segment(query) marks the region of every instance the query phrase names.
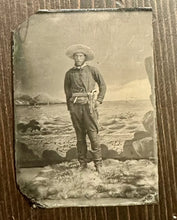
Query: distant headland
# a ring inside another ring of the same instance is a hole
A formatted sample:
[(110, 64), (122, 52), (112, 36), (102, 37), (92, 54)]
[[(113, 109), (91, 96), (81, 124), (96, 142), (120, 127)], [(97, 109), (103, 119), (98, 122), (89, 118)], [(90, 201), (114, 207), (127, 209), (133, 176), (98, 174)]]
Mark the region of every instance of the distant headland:
[(67, 103), (56, 98), (54, 98), (46, 94), (39, 94), (33, 97), (29, 95), (25, 94), (20, 94), (22, 95), (15, 96), (14, 101), (15, 105), (20, 106), (36, 106), (41, 105), (58, 104), (64, 104)]

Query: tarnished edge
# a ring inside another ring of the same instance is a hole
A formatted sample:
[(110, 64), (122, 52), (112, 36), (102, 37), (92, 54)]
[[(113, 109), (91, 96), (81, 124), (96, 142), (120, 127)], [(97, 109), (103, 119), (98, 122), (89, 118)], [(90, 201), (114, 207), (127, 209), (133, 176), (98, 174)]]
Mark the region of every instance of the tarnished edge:
[(82, 9), (49, 9), (51, 10), (45, 9), (40, 9), (33, 14), (28, 17), (25, 21), (21, 23), (13, 30), (10, 31), (14, 33), (15, 33), (15, 31), (19, 29), (24, 22), (29, 21), (29, 19), (33, 16), (37, 14), (41, 14), (56, 13), (76, 13), (93, 12), (148, 12), (146, 11), (152, 12), (152, 7), (137, 7), (133, 8), (92, 8), (86, 9), (88, 8)]
[(77, 12), (102, 12), (106, 11), (111, 12), (134, 12), (139, 11), (137, 12), (142, 11), (152, 11), (152, 7), (137, 7), (135, 8), (97, 8), (81, 9), (49, 9), (51, 10), (45, 9), (39, 9), (36, 13), (36, 14), (43, 13), (60, 13)]
[[(15, 90), (14, 86), (15, 76), (14, 66), (15, 46), (15, 33), (20, 29), (22, 24), (26, 22), (27, 22), (27, 26), (29, 25), (28, 23), (31, 17), (37, 14), (61, 13), (72, 13), (93, 12), (149, 12), (147, 11), (152, 12), (152, 7), (138, 7), (134, 8), (100, 8), (80, 9), (49, 9), (51, 10), (45, 9), (40, 9), (36, 12), (30, 16), (23, 22), (18, 25), (14, 30), (11, 30), (11, 54), (12, 74), (13, 81), (12, 86), (13, 84), (12, 93), (13, 93), (12, 98), (14, 99), (14, 95)], [(16, 154), (15, 149), (17, 148), (14, 148), (14, 160), (15, 176), (15, 180), (16, 186), (21, 195), (22, 195), (29, 204), (31, 208), (36, 209), (46, 209), (44, 208), (50, 209), (54, 208), (73, 207), (103, 207), (108, 206), (106, 207), (125, 206), (133, 206), (152, 205), (156, 205), (159, 200), (159, 194), (156, 200), (154, 196), (154, 198), (148, 202), (149, 201), (145, 202), (140, 201), (132, 203), (114, 204), (106, 204), (108, 203), (103, 204), (95, 205), (97, 204), (89, 205), (64, 205), (61, 203), (59, 203), (50, 207), (46, 204), (44, 202), (38, 201), (34, 199), (29, 197), (21, 190), (17, 180), (16, 159)], [(14, 134), (13, 143), (15, 147), (16, 142), (15, 129), (13, 129), (13, 136)], [(14, 116), (13, 125), (15, 128), (15, 108), (14, 104), (13, 105), (13, 112)], [(12, 102), (14, 103), (13, 99)]]

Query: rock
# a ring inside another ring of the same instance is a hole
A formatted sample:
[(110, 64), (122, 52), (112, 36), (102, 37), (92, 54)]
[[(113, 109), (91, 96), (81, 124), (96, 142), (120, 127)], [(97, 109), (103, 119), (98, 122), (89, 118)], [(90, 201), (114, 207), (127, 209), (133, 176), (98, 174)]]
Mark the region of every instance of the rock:
[[(144, 116), (143, 121), (143, 125), (146, 130), (147, 131), (138, 131), (134, 133), (134, 138), (131, 140), (127, 140), (124, 142), (123, 151), (120, 156), (125, 158), (128, 159), (136, 159), (145, 158), (154, 157), (155, 152), (153, 139), (154, 133), (154, 115), (153, 111), (148, 111)], [(129, 129), (133, 129), (136, 127), (132, 126), (130, 126), (126, 128)]]
[(17, 142), (16, 145), (16, 155), (17, 167), (27, 167), (42, 166), (43, 164), (43, 163), (40, 158), (36, 155), (34, 154), (33, 150), (28, 148), (28, 147), (25, 143), (19, 142)]
[(144, 122), (142, 122), (145, 129), (149, 132), (152, 137), (154, 136), (154, 112), (152, 111), (147, 112), (144, 116), (143, 121)]
[(146, 158), (153, 157), (154, 155), (154, 148), (153, 139), (151, 137), (147, 137), (140, 140), (136, 141), (133, 142), (133, 147), (138, 155), (139, 155), (140, 158)]
[(134, 136), (133, 140), (139, 140), (143, 138), (148, 137), (150, 136), (149, 132), (143, 131), (138, 131), (134, 133)]
[(108, 148), (105, 144), (101, 144), (101, 149), (102, 159), (106, 159), (108, 156)]
[(118, 151), (112, 150), (108, 150), (108, 147), (106, 145), (102, 144), (101, 143), (101, 148), (102, 158), (103, 160), (108, 159), (118, 159), (119, 157), (118, 153), (116, 152)]
[(123, 151), (120, 156), (125, 158), (127, 159), (131, 159), (129, 158), (134, 159), (140, 158), (139, 157), (139, 155), (138, 155), (133, 147), (133, 140), (127, 140), (124, 142)]
[(28, 128), (26, 124), (24, 123), (18, 123), (17, 126), (17, 131), (19, 131), (23, 132), (23, 133), (27, 131)]
[(109, 150), (108, 153), (107, 158), (110, 159), (119, 159), (120, 158), (117, 152), (118, 151), (113, 150)]
[[(102, 158), (103, 160), (108, 159), (116, 159), (120, 158), (117, 152), (118, 151), (112, 150), (108, 150), (108, 148), (105, 144), (101, 144), (101, 150)], [(66, 160), (69, 161), (73, 160), (74, 159), (78, 159), (77, 150), (76, 148), (71, 148), (66, 154)], [(87, 152), (87, 162), (89, 162), (93, 161), (93, 152), (89, 150)]]
[(135, 159), (146, 158), (153, 157), (154, 155), (154, 146), (152, 137), (146, 137), (139, 140), (129, 140), (125, 141), (123, 148), (123, 153), (119, 156), (122, 156), (128, 159)]
[[(154, 146), (153, 138), (154, 134), (154, 115), (153, 111), (148, 111), (144, 116), (143, 121), (143, 125), (146, 130), (147, 131), (138, 131), (134, 133), (134, 138), (131, 140), (127, 140), (124, 142), (123, 151), (120, 156), (121, 156), (128, 159), (136, 159), (153, 157), (155, 153)], [(129, 129), (133, 129), (136, 127), (132, 126), (130, 126), (126, 128)]]
[(26, 123), (18, 123), (17, 126), (17, 131), (19, 131), (23, 132), (23, 133), (27, 131), (28, 128), (29, 130), (30, 128), (31, 132), (36, 130), (40, 131), (41, 127), (40, 129), (40, 125), (39, 122), (35, 120), (31, 120), (30, 122), (25, 124)]
[(77, 159), (78, 157), (77, 153), (77, 149), (76, 148), (72, 148), (66, 152), (66, 159), (67, 161), (71, 161), (73, 159)]
[(42, 154), (43, 162), (44, 160), (45, 164), (49, 165), (50, 164), (55, 164), (60, 163), (64, 161), (64, 158), (57, 153), (56, 151), (52, 150), (44, 150)]

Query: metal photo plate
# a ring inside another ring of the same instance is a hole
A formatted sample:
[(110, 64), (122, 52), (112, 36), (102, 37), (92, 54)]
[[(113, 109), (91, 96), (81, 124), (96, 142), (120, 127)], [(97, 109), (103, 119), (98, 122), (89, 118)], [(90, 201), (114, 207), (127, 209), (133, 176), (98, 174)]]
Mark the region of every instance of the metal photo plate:
[(117, 206), (150, 204), (158, 202), (158, 174), (156, 134), (156, 117), (153, 54), (152, 12), (150, 8), (142, 9), (107, 9), (40, 11), (32, 16), (14, 31), (13, 42), (14, 105), (15, 121), (15, 162), (17, 183), (21, 192), (36, 206), (50, 208), (56, 207), (91, 206)]

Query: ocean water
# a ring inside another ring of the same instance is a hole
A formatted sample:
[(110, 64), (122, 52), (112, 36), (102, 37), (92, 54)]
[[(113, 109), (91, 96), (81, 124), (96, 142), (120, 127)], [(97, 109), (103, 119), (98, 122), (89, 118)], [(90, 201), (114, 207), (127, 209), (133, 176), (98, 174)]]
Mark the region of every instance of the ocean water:
[[(16, 123), (23, 122), (28, 122), (29, 120), (36, 119), (34, 120), (48, 119), (57, 118), (57, 117), (61, 118), (61, 121), (65, 121), (66, 123), (70, 121), (70, 116), (68, 111), (67, 110), (66, 104), (55, 104), (53, 105), (42, 105), (37, 108), (30, 106), (16, 106), (15, 109), (15, 118)], [(106, 101), (101, 105), (100, 105), (98, 109), (100, 117), (101, 122), (102, 121), (107, 118), (115, 117), (121, 114), (132, 113), (133, 113), (139, 117), (143, 117), (143, 116), (147, 111), (152, 110), (152, 106), (149, 100), (140, 100), (136, 101)]]
[[(56, 105), (42, 105), (38, 108), (33, 107), (29, 106), (16, 106), (15, 111), (16, 120), (16, 124), (21, 122), (26, 123), (33, 119), (37, 120), (40, 124), (41, 130), (39, 131), (32, 131), (28, 130), (23, 133), (16, 130), (15, 134), (17, 140), (24, 143), (37, 154), (40, 156), (44, 150), (53, 150), (57, 151), (60, 155), (65, 156), (67, 151), (73, 147), (76, 147), (76, 137), (74, 129), (71, 120), (69, 112), (67, 110), (66, 104), (58, 104)], [(106, 145), (110, 150), (114, 150), (118, 153), (121, 153), (123, 150), (123, 146), (125, 141), (133, 138), (134, 133), (137, 131), (143, 131), (145, 130), (142, 122), (144, 114), (153, 109), (150, 101), (147, 100), (143, 101), (115, 101), (105, 102), (98, 107), (99, 117), (99, 129), (100, 143)], [(87, 137), (88, 147), (90, 150), (90, 143)]]

